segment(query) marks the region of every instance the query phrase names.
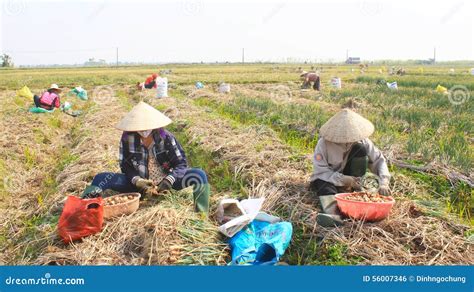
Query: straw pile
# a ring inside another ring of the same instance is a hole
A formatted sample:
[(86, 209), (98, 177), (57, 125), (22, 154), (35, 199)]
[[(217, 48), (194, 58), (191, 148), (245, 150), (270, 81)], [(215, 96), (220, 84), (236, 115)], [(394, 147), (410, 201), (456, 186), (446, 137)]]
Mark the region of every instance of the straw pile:
[[(143, 201), (139, 210), (128, 216), (124, 216), (107, 223), (100, 234), (86, 238), (81, 242), (65, 247), (57, 238), (34, 263), (38, 264), (99, 264), (118, 265), (189, 264), (221, 264), (225, 262), (226, 247), (218, 236), (217, 228), (211, 221), (197, 216), (192, 207), (192, 194), (189, 189), (169, 196), (160, 201), (153, 199)], [(56, 203), (51, 207), (50, 212), (59, 214), (65, 194), (73, 193), (78, 195), (96, 173), (104, 171), (119, 171), (117, 157), (119, 140), (121, 132), (114, 129), (114, 125), (127, 112), (114, 97), (109, 97), (98, 104), (85, 115), (81, 130), (72, 153), (80, 158), (65, 168), (57, 178), (59, 191)], [(147, 98), (144, 94), (141, 98)]]
[[(58, 156), (69, 143), (66, 129), (72, 126), (74, 122), (74, 118), (64, 115), (57, 111), (50, 114), (32, 114), (27, 111), (33, 102), (24, 98), (15, 98), (16, 93), (12, 91), (1, 91), (0, 100), (3, 104), (0, 110), (0, 126), (2, 130), (0, 136), (0, 174), (2, 181), (0, 189), (0, 224), (1, 236), (6, 239), (0, 247), (0, 264), (5, 264), (12, 260), (13, 254), (17, 253), (24, 246), (16, 245), (24, 232), (29, 227), (27, 222), (33, 219), (44, 207), (49, 195), (43, 191), (45, 180), (52, 171), (52, 167), (56, 162)], [(11, 245), (15, 245), (13, 249), (6, 249)]]
[(334, 242), (334, 241), (346, 243), (350, 255), (362, 258), (364, 263), (375, 265), (449, 265), (470, 264), (474, 263), (473, 245), (466, 242), (464, 235), (468, 227), (451, 223), (441, 219), (427, 216), (423, 210), (410, 201), (399, 201), (396, 205), (388, 219), (377, 223), (369, 223), (353, 222), (341, 228), (323, 230), (325, 241)]
[(44, 265), (176, 265), (184, 264), (215, 265), (226, 263), (227, 245), (223, 244), (216, 226), (206, 218), (202, 218), (193, 211), (192, 200), (192, 188), (179, 191), (160, 199), (154, 198), (143, 202), (139, 210), (133, 214), (119, 217), (106, 223), (101, 233), (84, 238), (82, 242), (65, 246), (58, 241), (36, 260), (35, 264)]
[(348, 246), (349, 254), (361, 258), (361, 262), (367, 264), (440, 264), (468, 264), (474, 262), (474, 256), (471, 250), (472, 246), (465, 238), (463, 233), (468, 227), (451, 223), (449, 219), (429, 217), (412, 202), (403, 200), (403, 194), (409, 192), (414, 186), (402, 176), (395, 175), (394, 195), (401, 203), (396, 204), (390, 217), (382, 222), (373, 224), (355, 222), (349, 223), (343, 228), (326, 230), (317, 226), (315, 219), (318, 211), (316, 198), (308, 191), (306, 183), (311, 170), (309, 155), (302, 157), (295, 156), (288, 147), (281, 142), (273, 131), (264, 126), (237, 127), (217, 116), (208, 113), (205, 108), (200, 108), (181, 100), (160, 100), (159, 103), (167, 105), (169, 109), (168, 114), (173, 118), (187, 119), (188, 123), (185, 130), (204, 148), (217, 154), (221, 159), (229, 162), (235, 168), (235, 173), (243, 176), (251, 183), (250, 196), (255, 197), (266, 196), (264, 208), (268, 211), (275, 212), (297, 225), (303, 225), (312, 230), (316, 238), (324, 238), (325, 243), (343, 243)]

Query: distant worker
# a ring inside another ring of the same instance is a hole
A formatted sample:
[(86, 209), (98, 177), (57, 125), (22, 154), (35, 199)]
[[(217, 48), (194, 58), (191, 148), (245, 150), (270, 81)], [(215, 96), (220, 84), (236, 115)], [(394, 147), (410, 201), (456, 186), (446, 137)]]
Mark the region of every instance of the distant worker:
[(400, 67), (397, 71), (396, 74), (401, 76), (405, 75), (406, 72), (404, 68)]
[(320, 129), (320, 136), (312, 159), (314, 168), (311, 178), (310, 189), (315, 192), (318, 197), (323, 211), (317, 215), (317, 223), (322, 226), (327, 227), (342, 225), (343, 221), (340, 215), (335, 197), (336, 193), (344, 192), (361, 191), (360, 180), (369, 167), (371, 172), (377, 175), (379, 184), (378, 193), (386, 196), (391, 194), (389, 184), (391, 176), (388, 169), (386, 159), (380, 151), (369, 138), (375, 129), (371, 122), (349, 109), (344, 109), (327, 121)]
[(320, 79), (319, 74), (318, 74), (315, 72), (309, 72), (303, 71), (301, 75), (300, 76), (303, 81), (301, 88), (306, 89), (310, 87), (311, 85), (312, 82), (313, 84), (313, 89), (319, 91), (320, 91)]
[(35, 95), (34, 94), (33, 100), (37, 108), (42, 108), (47, 110), (51, 110), (54, 108), (59, 108), (60, 106), (60, 99), (59, 94), (61, 91), (57, 84), (52, 84), (48, 90), (44, 92), (41, 96)]
[(140, 82), (137, 83), (137, 87), (139, 90), (148, 89), (157, 88), (157, 86), (156, 79), (158, 78), (158, 74), (154, 73), (148, 77), (147, 78), (144, 83), (140, 83)]

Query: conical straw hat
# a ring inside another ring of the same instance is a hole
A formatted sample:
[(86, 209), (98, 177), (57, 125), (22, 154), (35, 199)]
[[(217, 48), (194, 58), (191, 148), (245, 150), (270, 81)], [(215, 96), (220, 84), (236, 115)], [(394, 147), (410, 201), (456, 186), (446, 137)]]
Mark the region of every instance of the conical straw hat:
[(125, 115), (122, 119), (116, 126), (117, 129), (124, 131), (142, 131), (154, 129), (164, 127), (170, 124), (173, 121), (159, 111), (154, 108), (145, 102), (141, 102), (134, 106), (130, 112)]
[(332, 117), (321, 127), (320, 132), (321, 135), (325, 140), (336, 143), (351, 143), (359, 141), (369, 137), (374, 131), (374, 125), (368, 120), (349, 109), (344, 109)]

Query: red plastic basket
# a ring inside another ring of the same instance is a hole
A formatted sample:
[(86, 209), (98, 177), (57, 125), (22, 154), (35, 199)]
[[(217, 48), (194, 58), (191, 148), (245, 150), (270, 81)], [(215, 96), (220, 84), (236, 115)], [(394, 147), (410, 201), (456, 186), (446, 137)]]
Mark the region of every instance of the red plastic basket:
[(389, 214), (395, 202), (394, 197), (388, 197), (392, 201), (382, 202), (361, 202), (344, 199), (352, 193), (341, 193), (335, 195), (339, 209), (345, 215), (354, 219), (359, 220), (374, 221), (378, 221), (386, 218)]

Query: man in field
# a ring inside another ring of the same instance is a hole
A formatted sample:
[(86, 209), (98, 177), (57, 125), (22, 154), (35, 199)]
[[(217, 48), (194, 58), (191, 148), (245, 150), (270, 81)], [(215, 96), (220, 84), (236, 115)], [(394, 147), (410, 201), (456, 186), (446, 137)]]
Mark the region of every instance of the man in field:
[(319, 91), (320, 89), (320, 79), (319, 75), (315, 72), (309, 72), (303, 71), (300, 77), (303, 81), (301, 88), (306, 89), (312, 86), (310, 85), (313, 84), (313, 89)]
[(182, 147), (173, 135), (163, 128), (172, 122), (169, 118), (148, 104), (140, 102), (117, 124), (116, 128), (123, 131), (120, 143), (119, 161), (122, 173), (105, 172), (97, 174), (93, 180), (91, 186), (87, 187), (83, 194), (83, 198), (94, 197), (100, 195), (102, 191), (109, 189), (122, 193), (140, 192), (144, 195), (150, 195), (173, 189), (179, 190), (193, 185), (194, 206), (196, 211), (208, 213), (210, 190), (206, 174), (202, 169), (188, 167), (186, 156)]
[(339, 226), (343, 224), (337, 205), (335, 193), (360, 190), (360, 178), (365, 175), (367, 168), (378, 176), (379, 187), (378, 192), (382, 195), (390, 195), (389, 181), (391, 176), (388, 170), (386, 160), (381, 152), (368, 137), (373, 133), (374, 127), (372, 123), (358, 114), (348, 109), (344, 109), (327, 121), (320, 129), (320, 136), (313, 157), (313, 165), (314, 169), (311, 179), (310, 188), (319, 196), (322, 212), (318, 214), (317, 219), (318, 224), (325, 227)]

